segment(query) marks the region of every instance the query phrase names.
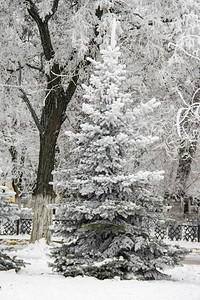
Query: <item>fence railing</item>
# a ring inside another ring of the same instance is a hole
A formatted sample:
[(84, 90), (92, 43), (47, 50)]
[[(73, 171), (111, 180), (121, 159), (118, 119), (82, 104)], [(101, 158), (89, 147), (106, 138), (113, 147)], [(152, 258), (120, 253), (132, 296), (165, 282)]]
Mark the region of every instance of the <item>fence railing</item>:
[[(183, 240), (184, 241), (200, 242), (200, 225), (185, 224), (183, 225), (171, 225), (166, 228), (156, 227), (154, 231), (154, 235), (159, 239), (167, 239), (177, 241)], [(4, 223), (0, 222), (0, 235), (17, 235), (30, 234), (32, 229), (32, 219), (24, 218), (20, 218), (19, 220), (13, 221), (8, 221)], [(55, 224), (69, 224), (73, 223), (72, 221), (56, 219), (54, 219), (53, 222)]]
[(178, 241), (182, 240), (183, 241), (200, 242), (200, 225), (185, 224), (183, 225), (170, 225), (166, 228), (156, 227), (154, 232), (155, 236), (159, 239), (168, 239), (172, 241)]
[(30, 234), (32, 229), (32, 219), (20, 218), (20, 219), (13, 221), (9, 221), (3, 223), (0, 219), (0, 235), (13, 235), (26, 234)]
[[(31, 234), (33, 219), (29, 218), (21, 218), (20, 219), (13, 221), (9, 221), (3, 223), (0, 219), (0, 235), (16, 235)], [(74, 223), (74, 222), (70, 220), (66, 220), (58, 219), (54, 218), (56, 219), (53, 219), (53, 224), (57, 225), (60, 224), (66, 225), (66, 224), (70, 225)]]

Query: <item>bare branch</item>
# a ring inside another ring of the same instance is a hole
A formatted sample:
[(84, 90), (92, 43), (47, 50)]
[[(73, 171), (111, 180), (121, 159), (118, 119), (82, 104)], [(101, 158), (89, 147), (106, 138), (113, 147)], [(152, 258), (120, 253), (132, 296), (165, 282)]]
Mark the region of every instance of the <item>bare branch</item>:
[(30, 68), (38, 71), (44, 73), (43, 69), (41, 68), (43, 67), (39, 67), (29, 64), (30, 63), (26, 63), (26, 66)]
[(184, 48), (177, 44), (170, 42), (168, 46), (169, 50), (172, 46), (173, 47), (176, 49), (177, 48), (187, 55), (188, 56), (192, 58), (198, 60), (196, 61), (200, 61), (200, 58), (187, 52)]
[(40, 134), (43, 134), (43, 129), (41, 125), (37, 115), (30, 102), (25, 91), (21, 88), (19, 89), (22, 94), (22, 98), (25, 103), (27, 106), (31, 114), (36, 126), (38, 129)]
[(19, 80), (18, 78), (19, 85), (21, 85), (22, 79), (22, 67), (20, 62), (18, 60), (19, 70)]

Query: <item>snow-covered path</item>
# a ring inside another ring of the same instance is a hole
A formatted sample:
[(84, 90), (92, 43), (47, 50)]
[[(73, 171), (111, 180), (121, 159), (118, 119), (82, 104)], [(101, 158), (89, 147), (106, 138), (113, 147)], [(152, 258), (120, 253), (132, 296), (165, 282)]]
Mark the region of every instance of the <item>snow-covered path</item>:
[(22, 269), (17, 275), (14, 271), (0, 272), (0, 300), (62, 300), (138, 300), (200, 300), (200, 265), (186, 265), (169, 270), (166, 272), (172, 276), (170, 281), (139, 281), (135, 280), (125, 281), (121, 281), (117, 279), (100, 281), (94, 278), (85, 277), (69, 278), (65, 278), (62, 276), (53, 274), (47, 263), (49, 259), (48, 255), (49, 249), (45, 244), (43, 241), (35, 245), (29, 245), (16, 253), (18, 257), (30, 263), (25, 269)]

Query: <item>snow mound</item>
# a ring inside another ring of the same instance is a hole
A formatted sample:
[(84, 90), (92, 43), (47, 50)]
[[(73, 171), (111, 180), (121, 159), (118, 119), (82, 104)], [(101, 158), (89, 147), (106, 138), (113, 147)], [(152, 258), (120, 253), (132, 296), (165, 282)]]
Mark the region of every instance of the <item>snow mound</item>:
[(15, 251), (10, 252), (10, 255), (17, 256), (17, 258), (22, 259), (27, 263), (26, 268), (21, 270), (20, 273), (24, 273), (32, 275), (40, 275), (46, 273), (52, 273), (51, 269), (48, 265), (51, 260), (50, 256), (50, 252), (51, 246), (46, 245), (45, 239), (41, 239), (40, 241), (36, 242), (34, 243), (36, 244), (30, 244), (22, 249)]

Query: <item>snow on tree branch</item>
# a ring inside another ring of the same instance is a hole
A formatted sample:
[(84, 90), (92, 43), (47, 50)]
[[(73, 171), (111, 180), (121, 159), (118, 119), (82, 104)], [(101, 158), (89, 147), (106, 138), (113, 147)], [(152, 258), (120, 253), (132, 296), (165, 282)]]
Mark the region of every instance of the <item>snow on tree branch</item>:
[[(188, 104), (184, 99), (180, 91), (178, 91), (178, 93), (181, 99), (184, 104), (184, 107), (183, 107), (178, 110), (176, 123), (177, 125), (177, 131), (180, 138), (186, 137), (187, 139), (192, 141), (197, 135), (196, 130), (198, 127), (200, 123), (200, 103), (199, 101), (195, 102), (195, 97), (199, 91), (200, 89), (197, 89), (193, 95), (191, 103)], [(194, 129), (192, 135), (188, 133), (188, 125), (190, 128), (194, 127)]]

